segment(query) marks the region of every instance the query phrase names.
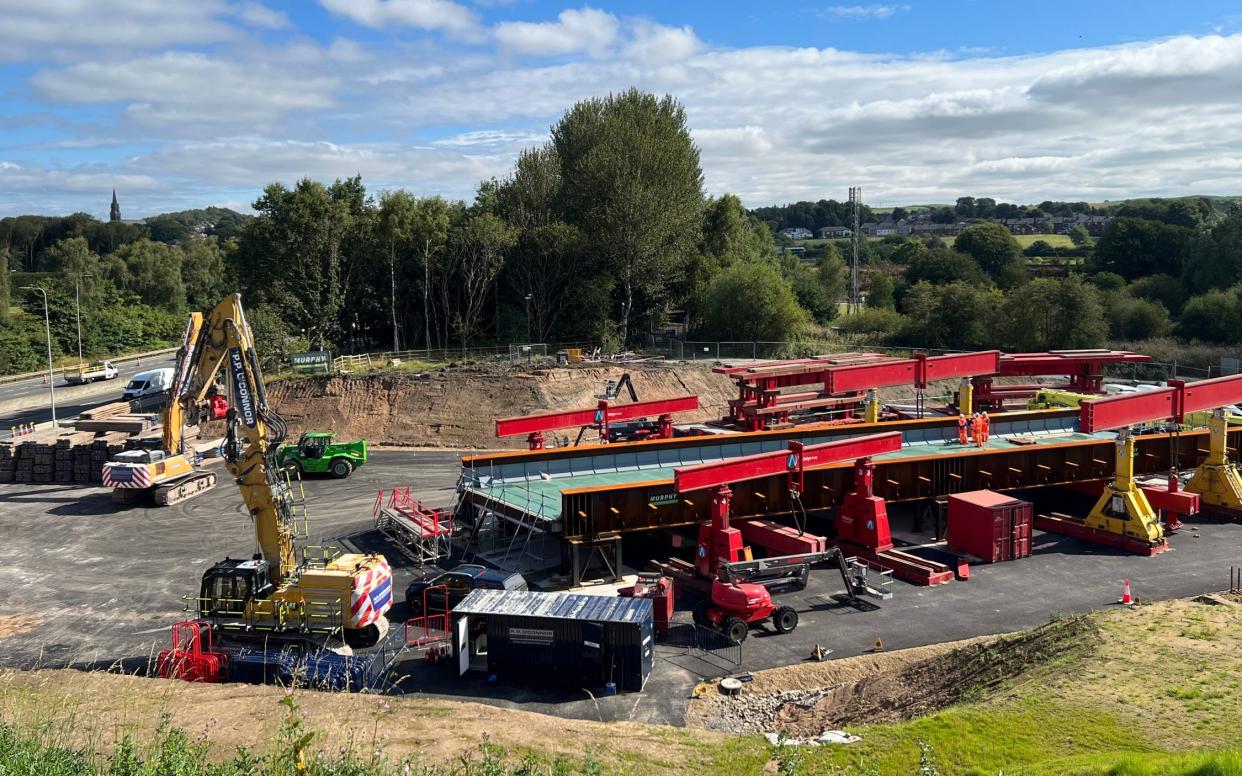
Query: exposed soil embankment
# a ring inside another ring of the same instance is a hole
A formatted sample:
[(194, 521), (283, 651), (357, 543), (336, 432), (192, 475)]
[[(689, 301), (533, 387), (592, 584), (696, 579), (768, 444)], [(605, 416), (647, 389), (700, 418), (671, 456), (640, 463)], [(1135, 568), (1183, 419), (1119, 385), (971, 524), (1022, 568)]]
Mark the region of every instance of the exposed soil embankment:
[[(470, 365), (440, 369), (419, 375), (393, 372), (354, 376), (313, 377), (275, 382), (268, 387), (269, 401), (289, 424), (291, 437), (305, 431), (335, 431), (347, 438), (366, 438), (373, 444), (475, 448), (524, 448), (523, 437), (496, 439), (494, 419), (594, 406), (606, 380), (615, 380), (628, 371), (641, 401), (693, 394), (699, 395), (701, 411), (676, 416), (678, 422), (720, 418), (727, 410), (727, 401), (737, 395), (735, 386), (727, 377), (713, 373), (707, 365), (640, 364), (625, 366), (578, 366), (528, 370), (499, 365)], [(567, 429), (561, 433), (572, 436), (577, 432)], [(624, 394), (621, 403), (630, 401)]]
[(1009, 636), (973, 639), (955, 644), (937, 645), (889, 653), (878, 653), (824, 663), (792, 666), (759, 673), (738, 697), (714, 696), (692, 708), (690, 724), (730, 732), (780, 731), (794, 737), (818, 735), (821, 731), (852, 725), (902, 721), (929, 714), (964, 700), (979, 700), (1006, 683), (1040, 672), (1045, 666), (1069, 654), (1092, 649), (1100, 638), (1094, 622), (1086, 617), (1072, 617)]

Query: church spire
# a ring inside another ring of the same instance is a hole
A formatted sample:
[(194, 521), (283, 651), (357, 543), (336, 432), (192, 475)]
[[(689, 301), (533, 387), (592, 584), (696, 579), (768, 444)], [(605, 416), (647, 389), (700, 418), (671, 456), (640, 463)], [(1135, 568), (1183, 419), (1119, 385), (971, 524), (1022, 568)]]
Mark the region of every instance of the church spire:
[(121, 219), (121, 215), (115, 189), (113, 189), (110, 213), (110, 222), (119, 222)]

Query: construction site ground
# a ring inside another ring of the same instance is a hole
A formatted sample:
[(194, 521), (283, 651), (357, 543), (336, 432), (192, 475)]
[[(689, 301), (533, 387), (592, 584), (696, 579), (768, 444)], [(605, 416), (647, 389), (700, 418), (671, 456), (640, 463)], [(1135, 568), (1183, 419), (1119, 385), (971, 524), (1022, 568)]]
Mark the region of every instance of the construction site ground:
[[(1032, 558), (1007, 563), (972, 566), (972, 578), (929, 589), (895, 581), (893, 598), (874, 611), (859, 611), (835, 600), (841, 578), (825, 571), (813, 573), (809, 589), (779, 597), (800, 611), (801, 625), (787, 636), (758, 628), (742, 646), (740, 667), (717, 656), (663, 645), (645, 692), (605, 698), (503, 682), (488, 685), (477, 675), (459, 679), (448, 668), (411, 661), (400, 668), (410, 676), (401, 685), (407, 693), (462, 699), (590, 720), (630, 720), (685, 725), (690, 693), (702, 677), (805, 663), (816, 644), (831, 650), (833, 658), (866, 654), (881, 640), (885, 650), (931, 645), (1041, 625), (1057, 614), (1112, 608), (1121, 593), (1121, 579), (1130, 579), (1135, 593), (1142, 600), (1186, 597), (1226, 588), (1231, 566), (1242, 564), (1238, 546), (1242, 525), (1198, 519), (1172, 538), (1173, 550), (1151, 558), (1131, 556), (1060, 536), (1036, 533)], [(104, 488), (28, 485), (0, 485), (0, 530), (6, 538), (0, 556), (0, 664), (10, 667), (104, 667), (123, 661), (127, 669), (140, 670), (167, 640), (168, 625), (180, 617), (183, 595), (194, 595), (202, 570), (225, 556), (244, 557), (252, 553), (251, 526), (235, 490), (224, 479), (214, 491), (176, 507), (115, 510)], [(410, 484), (416, 497), (435, 507), (452, 502), (458, 470), (456, 451), (380, 451), (348, 480), (312, 479), (306, 482), (311, 522), (311, 541), (384, 552), (394, 564), (398, 602), (414, 570), (371, 527), (371, 508), (377, 489)], [(654, 540), (627, 544), (626, 564), (637, 567), (671, 548)], [(911, 514), (893, 509), (895, 536), (913, 541)], [(390, 615), (399, 624), (408, 610), (399, 602)], [(1090, 503), (1058, 504), (1084, 513)], [(678, 621), (689, 621), (688, 611), (678, 611)]]

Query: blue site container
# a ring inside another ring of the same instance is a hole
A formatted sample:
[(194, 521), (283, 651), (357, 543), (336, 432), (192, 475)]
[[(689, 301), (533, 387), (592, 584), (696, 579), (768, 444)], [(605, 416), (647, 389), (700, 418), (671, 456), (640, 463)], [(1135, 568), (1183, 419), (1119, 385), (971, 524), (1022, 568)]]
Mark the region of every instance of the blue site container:
[(653, 602), (645, 599), (570, 594), (476, 589), (454, 608), (453, 650), (462, 673), (486, 655), (487, 672), (508, 678), (578, 688), (600, 688), (611, 682), (628, 691), (641, 691), (652, 669), (654, 656)]

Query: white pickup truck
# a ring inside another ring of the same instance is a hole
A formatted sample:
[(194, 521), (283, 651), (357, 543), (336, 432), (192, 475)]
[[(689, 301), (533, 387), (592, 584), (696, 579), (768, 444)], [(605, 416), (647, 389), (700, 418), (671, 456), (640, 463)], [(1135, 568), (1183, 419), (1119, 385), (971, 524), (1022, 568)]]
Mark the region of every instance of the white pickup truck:
[(70, 384), (83, 384), (103, 380), (110, 380), (118, 377), (118, 370), (110, 361), (96, 361), (87, 364), (66, 368), (64, 374), (66, 382)]

